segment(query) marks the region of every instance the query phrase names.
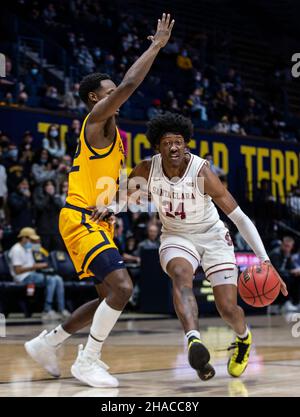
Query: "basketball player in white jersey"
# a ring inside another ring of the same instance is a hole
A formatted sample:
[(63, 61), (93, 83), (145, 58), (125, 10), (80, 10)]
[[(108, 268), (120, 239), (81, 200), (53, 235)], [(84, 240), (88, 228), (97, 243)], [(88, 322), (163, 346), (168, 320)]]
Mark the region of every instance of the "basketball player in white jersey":
[[(130, 176), (129, 193), (136, 191), (136, 184), (143, 177), (147, 182), (148, 191), (157, 208), (162, 224), (161, 244), (159, 249), (161, 266), (173, 281), (173, 298), (175, 310), (185, 332), (188, 342), (190, 366), (195, 369), (202, 380), (207, 380), (213, 377), (216, 372), (209, 362), (210, 355), (200, 338), (197, 303), (193, 291), (193, 277), (200, 263), (213, 289), (216, 306), (221, 316), (232, 328), (236, 334), (236, 340), (230, 348), (235, 349), (228, 363), (228, 371), (231, 376), (239, 377), (247, 367), (251, 343), (251, 333), (246, 324), (243, 310), (237, 303), (237, 282), (238, 274), (233, 245), (228, 230), (220, 218), (214, 203), (234, 222), (239, 231), (261, 262), (270, 262), (263, 244), (256, 228), (215, 174), (211, 170), (207, 161), (187, 151), (187, 145), (192, 135), (193, 128), (190, 120), (178, 114), (166, 113), (152, 119), (149, 123), (146, 135), (153, 148), (159, 153), (150, 160), (143, 161), (134, 168)], [(281, 279), (281, 292), (287, 294), (286, 286)]]

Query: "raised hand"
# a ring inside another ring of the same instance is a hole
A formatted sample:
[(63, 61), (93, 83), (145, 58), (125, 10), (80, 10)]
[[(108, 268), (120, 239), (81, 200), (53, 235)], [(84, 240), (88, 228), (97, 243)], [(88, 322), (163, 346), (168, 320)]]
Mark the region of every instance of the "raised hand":
[(156, 32), (154, 36), (148, 36), (147, 40), (151, 40), (154, 44), (155, 43), (162, 48), (166, 45), (171, 35), (172, 29), (176, 20), (173, 19), (170, 24), (170, 14), (163, 13), (162, 18), (158, 20), (157, 28)]

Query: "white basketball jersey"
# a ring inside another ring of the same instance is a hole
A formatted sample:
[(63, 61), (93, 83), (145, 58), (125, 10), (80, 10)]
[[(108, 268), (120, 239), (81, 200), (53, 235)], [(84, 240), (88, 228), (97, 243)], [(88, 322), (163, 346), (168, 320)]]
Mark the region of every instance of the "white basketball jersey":
[(199, 178), (198, 174), (203, 165), (207, 161), (195, 155), (190, 153), (190, 159), (185, 172), (181, 178), (176, 178), (168, 179), (163, 171), (161, 154), (158, 154), (152, 157), (152, 162), (148, 182), (148, 190), (157, 209), (162, 223), (162, 232), (199, 233), (204, 233), (220, 220), (219, 215), (211, 197), (201, 192), (203, 179)]

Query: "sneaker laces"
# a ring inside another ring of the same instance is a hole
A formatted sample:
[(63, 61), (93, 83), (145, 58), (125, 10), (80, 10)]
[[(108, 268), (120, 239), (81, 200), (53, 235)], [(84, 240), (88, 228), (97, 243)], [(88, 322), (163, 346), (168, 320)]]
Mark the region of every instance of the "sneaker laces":
[(109, 368), (110, 367), (101, 360), (97, 358), (92, 357), (87, 355), (84, 355), (84, 352), (83, 345), (79, 345), (79, 349), (78, 349), (80, 357), (80, 359), (84, 359), (88, 364), (89, 365), (93, 367), (100, 367), (105, 370), (107, 371)]
[(227, 349), (227, 351), (229, 351), (233, 349), (236, 349), (235, 353), (233, 354), (233, 358), (236, 363), (240, 363), (241, 364), (244, 360), (246, 356), (249, 345), (241, 341), (236, 341), (232, 343), (231, 344)]

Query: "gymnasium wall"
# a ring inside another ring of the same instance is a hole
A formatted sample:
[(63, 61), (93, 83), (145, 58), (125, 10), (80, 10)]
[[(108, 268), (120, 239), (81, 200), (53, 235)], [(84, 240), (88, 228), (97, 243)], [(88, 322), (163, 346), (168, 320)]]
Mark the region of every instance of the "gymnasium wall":
[[(299, 164), (300, 144), (292, 142), (283, 142), (265, 138), (231, 135), (224, 135), (212, 132), (204, 131), (197, 129), (190, 144), (192, 152), (201, 156), (208, 152), (212, 152), (214, 157), (214, 163), (224, 169), (228, 176), (228, 185), (232, 193), (240, 197), (246, 197), (246, 193), (251, 202), (253, 198), (253, 192), (262, 179), (271, 180), (272, 186), (272, 195), (284, 203), (286, 195), (299, 179)], [(17, 143), (21, 141), (24, 130), (30, 130), (34, 134), (37, 146), (51, 123), (59, 124), (61, 137), (64, 138), (73, 117), (66, 115), (29, 109), (20, 109), (9, 107), (1, 107), (0, 112), (0, 130), (5, 132)], [(120, 120), (120, 127), (128, 133), (128, 146), (127, 165), (130, 169), (142, 159), (153, 154), (145, 135), (146, 123), (133, 122)]]

